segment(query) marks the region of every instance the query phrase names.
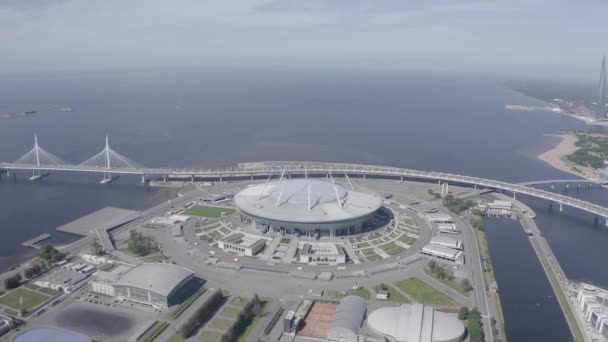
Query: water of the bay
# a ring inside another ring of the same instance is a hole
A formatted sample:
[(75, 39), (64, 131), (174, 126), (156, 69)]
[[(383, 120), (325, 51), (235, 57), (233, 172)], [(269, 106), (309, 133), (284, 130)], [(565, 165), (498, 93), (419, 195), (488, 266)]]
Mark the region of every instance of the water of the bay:
[[(44, 148), (71, 162), (81, 162), (102, 150), (104, 134), (109, 134), (114, 149), (146, 166), (197, 167), (218, 167), (244, 161), (267, 160), (302, 160), (335, 161), (394, 165), (418, 169), (446, 171), (510, 181), (573, 178), (544, 164), (534, 157), (557, 141), (544, 135), (564, 130), (585, 128), (580, 122), (551, 113), (506, 111), (505, 104), (542, 105), (491, 80), (465, 75), (443, 75), (372, 71), (321, 71), (185, 69), (154, 70), (4, 75), (0, 82), (0, 114), (71, 105), (75, 111), (49, 113), (25, 119), (3, 119), (0, 123), (0, 160), (14, 160), (31, 148), (35, 132)], [(0, 271), (33, 254), (19, 243), (45, 232), (53, 234), (56, 243), (68, 241), (71, 237), (55, 233), (55, 227), (101, 207), (110, 205), (128, 208), (144, 208), (174, 196), (175, 192), (144, 187), (135, 178), (125, 177), (109, 186), (98, 185), (99, 175), (55, 174), (35, 184), (28, 182), (28, 172), (19, 172), (16, 182), (2, 177), (0, 188)], [(608, 258), (608, 251), (598, 247), (608, 242), (608, 231), (594, 224), (593, 217), (567, 209), (565, 213), (549, 212), (546, 202), (525, 199), (538, 213), (537, 221), (569, 277), (608, 285), (608, 275), (596, 272), (597, 268), (584, 257), (591, 251), (599, 261)], [(603, 189), (584, 189), (570, 194), (598, 202), (608, 202)], [(535, 287), (548, 286), (541, 272), (526, 275), (526, 282)], [(516, 274), (517, 265), (497, 260), (497, 273)], [(555, 323), (547, 319), (533, 329), (553, 328)], [(502, 301), (518, 301), (517, 296), (510, 298), (504, 284)], [(506, 313), (507, 326), (518, 319)], [(543, 313), (532, 308), (530, 315)], [(491, 240), (489, 248), (497, 248)]]

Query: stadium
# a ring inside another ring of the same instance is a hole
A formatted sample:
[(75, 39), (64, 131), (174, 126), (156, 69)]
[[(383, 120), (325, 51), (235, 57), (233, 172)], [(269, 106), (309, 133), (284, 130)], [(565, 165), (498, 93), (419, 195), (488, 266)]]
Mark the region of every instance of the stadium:
[(241, 214), (241, 222), (251, 223), (259, 230), (264, 232), (269, 230), (278, 231), (286, 234), (303, 235), (310, 237), (318, 237), (322, 236), (333, 237), (360, 233), (378, 226), (376, 221), (387, 214), (382, 210), (382, 199), (378, 195), (355, 190), (353, 186), (348, 190), (332, 181), (324, 181), (316, 179), (282, 179), (251, 186), (237, 193), (234, 198), (234, 202)]

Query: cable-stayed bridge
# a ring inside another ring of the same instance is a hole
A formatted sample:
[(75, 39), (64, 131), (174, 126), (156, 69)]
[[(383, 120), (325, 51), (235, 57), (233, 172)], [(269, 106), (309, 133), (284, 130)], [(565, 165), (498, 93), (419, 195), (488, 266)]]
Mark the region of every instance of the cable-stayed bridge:
[(445, 182), (506, 191), (515, 194), (527, 195), (558, 203), (561, 211), (567, 205), (599, 216), (608, 220), (608, 208), (592, 203), (561, 194), (532, 187), (533, 184), (557, 183), (569, 182), (576, 183), (601, 183), (600, 181), (582, 180), (547, 180), (518, 184), (483, 178), (440, 172), (416, 170), (396, 167), (320, 162), (274, 161), (251, 163), (243, 163), (234, 168), (216, 169), (186, 169), (164, 168), (147, 168), (110, 148), (108, 136), (102, 151), (80, 164), (71, 164), (56, 156), (42, 148), (35, 136), (33, 148), (15, 161), (0, 163), (0, 170), (7, 173), (17, 170), (27, 170), (32, 172), (31, 180), (37, 180), (47, 175), (49, 171), (90, 172), (104, 174), (101, 183), (110, 183), (117, 175), (126, 174), (141, 175), (144, 182), (146, 176), (156, 175), (166, 179), (214, 180), (263, 179), (284, 174), (288, 177), (302, 177), (305, 173), (310, 177), (323, 177), (336, 176), (385, 178), (403, 180), (409, 179)]

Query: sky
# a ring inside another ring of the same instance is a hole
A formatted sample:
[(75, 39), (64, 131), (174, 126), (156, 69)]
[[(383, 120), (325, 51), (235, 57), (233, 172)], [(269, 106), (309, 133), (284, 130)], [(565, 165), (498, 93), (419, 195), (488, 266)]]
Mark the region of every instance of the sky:
[(224, 66), (318, 68), (370, 68), (472, 72), (518, 76), (587, 79), (597, 79), (602, 54), (608, 51), (608, 1), (602, 0), (250, 0), (0, 0), (0, 72), (39, 71), (168, 66)]

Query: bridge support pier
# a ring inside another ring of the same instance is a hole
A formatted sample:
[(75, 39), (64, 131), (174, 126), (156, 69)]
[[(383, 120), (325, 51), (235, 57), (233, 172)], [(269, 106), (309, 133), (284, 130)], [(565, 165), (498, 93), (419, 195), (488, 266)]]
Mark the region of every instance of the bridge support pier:
[(577, 186), (577, 190), (580, 190), (581, 189), (581, 185), (580, 182)]
[(559, 211), (562, 212), (563, 212), (563, 206), (560, 202), (559, 207)]
[(162, 179), (163, 177), (163, 183), (167, 182), (166, 181), (167, 176), (163, 176)]
[(605, 222), (605, 226), (608, 227), (608, 218), (605, 218), (604, 220)]
[(477, 191), (477, 184), (474, 184), (474, 190)]
[(141, 176), (141, 183), (146, 183), (145, 175), (143, 173)]
[(513, 192), (513, 196), (512, 194), (514, 200), (516, 200), (516, 192)]
[(222, 182), (223, 181), (223, 177), (221, 173), (219, 175), (219, 181)]
[(254, 178), (253, 174), (250, 174), (250, 178), (253, 182)]
[(400, 176), (400, 182), (403, 182), (403, 176)]
[(194, 175), (191, 175), (191, 183), (194, 183)]
[(445, 196), (448, 195), (449, 191), (449, 186), (447, 182), (443, 182), (441, 186), (441, 196)]
[(566, 190), (570, 189), (569, 188), (569, 184), (567, 182), (566, 186)]

